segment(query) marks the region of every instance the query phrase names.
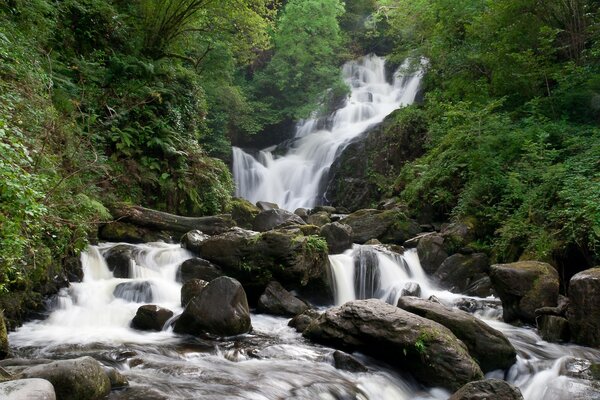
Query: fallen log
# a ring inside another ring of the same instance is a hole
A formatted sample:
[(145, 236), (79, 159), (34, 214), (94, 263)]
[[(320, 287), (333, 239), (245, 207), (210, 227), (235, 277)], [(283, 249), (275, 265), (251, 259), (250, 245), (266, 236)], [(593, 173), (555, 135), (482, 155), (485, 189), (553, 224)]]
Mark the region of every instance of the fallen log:
[(181, 216), (137, 206), (118, 205), (111, 209), (112, 214), (117, 220), (127, 222), (134, 225), (145, 227), (157, 230), (184, 233), (194, 230), (199, 230), (207, 234), (212, 235), (220, 234), (232, 228), (235, 224), (230, 215), (226, 214), (213, 216), (197, 217), (189, 217)]

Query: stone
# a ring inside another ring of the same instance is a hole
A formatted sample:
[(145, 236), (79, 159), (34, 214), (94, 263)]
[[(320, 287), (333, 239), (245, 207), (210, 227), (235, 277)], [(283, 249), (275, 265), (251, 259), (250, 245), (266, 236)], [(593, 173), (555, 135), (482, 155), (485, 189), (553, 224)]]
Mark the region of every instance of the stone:
[(196, 257), (184, 261), (180, 266), (177, 275), (178, 281), (185, 283), (186, 282), (193, 279), (200, 279), (208, 282), (216, 278), (224, 275), (224, 274), (220, 267), (207, 260)]
[(542, 307), (553, 307), (557, 305), (559, 286), (559, 279), (557, 271), (549, 264), (535, 261), (522, 261), (508, 264), (495, 264), (490, 267), (490, 276), (494, 290), (501, 299), (503, 307), (503, 318), (505, 322), (511, 322), (517, 320), (528, 323), (535, 324), (535, 310)]
[(231, 215), (237, 226), (247, 229), (251, 229), (253, 223), (256, 216), (260, 213), (261, 209), (244, 199), (239, 198), (232, 199)]
[(5, 359), (9, 354), (9, 349), (8, 334), (6, 325), (3, 311), (0, 309), (0, 360)]
[(36, 378), (31, 378), (27, 379), (21, 379), (0, 383), (0, 398), (6, 400), (56, 400), (56, 395), (54, 387), (48, 380)]
[(333, 354), (334, 365), (337, 369), (344, 370), (357, 373), (363, 372), (367, 372), (368, 368), (356, 358), (346, 353), (336, 350)]
[(337, 222), (329, 223), (322, 226), (320, 230), (320, 236), (324, 237), (327, 242), (329, 254), (339, 254), (352, 247), (353, 244), (352, 239), (352, 228), (348, 225)]
[(571, 330), (571, 338), (573, 342), (595, 347), (600, 347), (600, 267), (585, 270), (576, 274), (570, 279), (569, 284), (568, 293), (570, 301), (567, 314)]
[(308, 326), (303, 335), (309, 339), (322, 344), (346, 351), (358, 351), (383, 360), (414, 375), (416, 379), (428, 386), (437, 386), (455, 390), (468, 382), (483, 378), (481, 369), (469, 354), (466, 347), (450, 330), (435, 322), (421, 317), (379, 300), (377, 299), (349, 301), (342, 306), (330, 308)]
[(492, 286), (491, 279), (487, 275), (480, 278), (471, 283), (462, 293), (463, 294), (468, 296), (483, 297), (483, 298), (488, 297), (494, 295), (493, 287)]
[(199, 230), (191, 230), (183, 235), (180, 240), (181, 246), (186, 249), (194, 253), (197, 253), (197, 250), (200, 246), (202, 242), (210, 238), (210, 235), (206, 234)]
[(109, 379), (112, 389), (121, 389), (129, 386), (128, 379), (115, 368), (110, 368), (106, 367), (104, 369)]
[(136, 314), (132, 320), (131, 325), (134, 329), (153, 331), (161, 331), (167, 322), (173, 315), (173, 311), (161, 307), (156, 305), (143, 305), (138, 308)]
[(135, 248), (133, 246), (125, 245), (118, 245), (108, 249), (103, 255), (109, 269), (115, 278), (130, 278), (130, 265), (134, 257)]
[(309, 215), (306, 221), (308, 224), (315, 225), (320, 227), (331, 222), (330, 218), (330, 214), (324, 211), (318, 211), (320, 212), (313, 213)]
[(182, 284), (181, 295), (181, 303), (182, 307), (186, 307), (191, 300), (202, 292), (209, 282), (204, 280), (198, 279), (192, 279)]
[(98, 235), (99, 239), (110, 242), (141, 243), (160, 241), (169, 241), (171, 237), (167, 232), (153, 230), (128, 223), (119, 221), (115, 221), (102, 225), (99, 229)]
[(279, 283), (275, 281), (271, 281), (267, 286), (264, 293), (260, 297), (257, 306), (257, 312), (292, 317), (302, 313), (310, 307), (306, 303), (292, 295)]
[(297, 208), (294, 212), (294, 213), (305, 221), (308, 219), (309, 214), (307, 209), (305, 208)]
[(449, 329), (459, 339), (466, 345), (471, 356), (477, 361), (483, 372), (487, 372), (499, 369), (509, 369), (516, 361), (516, 350), (501, 332), (492, 328), (484, 322), (468, 313), (461, 310), (449, 308), (441, 304), (414, 297), (401, 297), (398, 302), (398, 307), (410, 312), (438, 323)]
[(498, 379), (487, 379), (467, 383), (451, 396), (448, 400), (523, 400), (523, 397), (519, 389), (515, 386), (505, 381)]
[(476, 253), (467, 255), (461, 254), (454, 254), (445, 259), (434, 274), (434, 278), (442, 289), (446, 289), (454, 293), (463, 293), (470, 285), (479, 280), (488, 276), (487, 274), (490, 264), (487, 255), (483, 253)]
[(417, 247), (417, 251), (420, 261), (422, 267), (425, 272), (430, 275), (435, 273), (442, 263), (448, 256), (448, 254), (444, 247), (444, 239), (440, 234), (435, 233), (422, 236), (418, 242)]
[(233, 336), (249, 332), (251, 328), (250, 314), (246, 296), (243, 286), (236, 280), (229, 277), (219, 277), (210, 282), (199, 295), (194, 297), (189, 303), (182, 314), (176, 322), (174, 328), (175, 332), (199, 335), (206, 333), (219, 336)]
[(474, 240), (474, 225), (472, 221), (459, 221), (444, 226), (440, 233), (440, 234), (444, 239), (444, 246), (449, 255), (457, 252), (468, 244)]
[(153, 300), (153, 286), (151, 282), (145, 281), (134, 281), (128, 282), (119, 283), (115, 288), (113, 292), (113, 297), (123, 299), (128, 302), (143, 303), (151, 303)]
[(265, 211), (275, 209), (279, 209), (279, 207), (277, 204), (269, 202), (263, 201), (259, 201), (256, 203), (256, 207), (261, 211)]
[(401, 297), (411, 296), (414, 297), (420, 297), (421, 293), (421, 288), (419, 284), (415, 282), (409, 282), (404, 285), (404, 286), (401, 291)]
[(570, 338), (570, 333), (569, 324), (566, 318), (559, 316), (544, 314), (536, 316), (536, 322), (538, 331), (543, 340), (550, 342), (567, 342)]
[(47, 380), (53, 385), (58, 399), (65, 400), (97, 400), (105, 398), (109, 393), (111, 389), (110, 380), (101, 364), (93, 358), (88, 356), (75, 359), (54, 361), (50, 363), (27, 368), (22, 373), (23, 378), (39, 378)]
[(330, 215), (336, 212), (336, 208), (332, 206), (320, 205), (319, 206), (315, 206), (311, 211), (311, 214), (322, 212), (326, 213), (329, 215)]
[(419, 225), (414, 221), (408, 218), (403, 212), (396, 210), (386, 210), (365, 209), (354, 212), (339, 222), (349, 225), (352, 229), (352, 240), (353, 242), (362, 244), (373, 238), (380, 240), (383, 243), (390, 243), (401, 244), (408, 239), (413, 237), (420, 232)]
[(560, 366), (560, 375), (569, 376), (567, 377), (592, 381), (600, 381), (600, 364), (591, 362), (590, 360), (573, 357), (566, 357)]
[(313, 309), (309, 309), (304, 312), (296, 316), (289, 321), (288, 326), (295, 328), (297, 332), (301, 333), (315, 320), (321, 315), (319, 312)]
[(286, 210), (280, 209), (270, 209), (272, 210), (261, 211), (256, 217), (253, 223), (253, 231), (264, 232), (274, 229), (283, 225), (288, 225), (292, 224), (299, 225), (303, 225), (307, 223), (304, 220), (298, 216)]

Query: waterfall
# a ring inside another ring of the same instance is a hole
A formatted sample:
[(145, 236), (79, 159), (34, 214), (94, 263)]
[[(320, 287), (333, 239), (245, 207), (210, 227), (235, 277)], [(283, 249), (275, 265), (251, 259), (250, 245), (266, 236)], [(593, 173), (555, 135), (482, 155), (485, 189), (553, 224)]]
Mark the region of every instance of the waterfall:
[(418, 92), (422, 75), (421, 71), (411, 74), (404, 74), (409, 68), (409, 61), (405, 62), (394, 75), (392, 84), (386, 81), (385, 59), (374, 55), (370, 55), (359, 60), (346, 63), (342, 71), (344, 80), (350, 88), (351, 92), (343, 107), (327, 118), (325, 123), (315, 118), (302, 121), (296, 128), (295, 140), (284, 156), (275, 156), (272, 148), (261, 150), (255, 158), (239, 148), (233, 147), (233, 173), (236, 186), (236, 195), (254, 202), (261, 200), (275, 202), (281, 207), (292, 211), (299, 207), (311, 208), (321, 202), (322, 187), (330, 167), (336, 158), (351, 141), (372, 126), (380, 122), (395, 109), (413, 103)]

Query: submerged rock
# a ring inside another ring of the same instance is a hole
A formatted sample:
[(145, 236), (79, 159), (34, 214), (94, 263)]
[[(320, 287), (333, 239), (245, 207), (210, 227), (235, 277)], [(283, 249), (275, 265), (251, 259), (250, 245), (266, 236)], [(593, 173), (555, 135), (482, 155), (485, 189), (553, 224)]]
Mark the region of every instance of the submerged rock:
[(495, 264), (490, 267), (490, 277), (494, 289), (502, 301), (503, 309), (503, 318), (505, 322), (511, 322), (517, 320), (535, 324), (535, 310), (542, 307), (553, 307), (557, 305), (559, 286), (558, 272), (550, 264), (534, 261), (522, 261), (508, 264)]
[(513, 385), (505, 381), (497, 379), (486, 379), (467, 383), (449, 398), (449, 400), (523, 400), (523, 397), (519, 389)]
[(352, 239), (352, 228), (348, 225), (337, 222), (329, 223), (322, 226), (320, 230), (320, 236), (324, 237), (327, 242), (329, 254), (338, 254), (352, 247), (353, 244)]
[(151, 282), (145, 281), (140, 282), (125, 282), (118, 284), (115, 288), (113, 292), (113, 297), (123, 299), (129, 302), (142, 303), (149, 303), (153, 301), (153, 286)]
[(455, 390), (469, 381), (481, 379), (483, 375), (477, 363), (471, 358), (465, 345), (453, 335), (451, 331), (439, 324), (378, 300), (371, 299), (353, 301), (326, 311), (303, 332), (304, 336), (314, 341), (348, 351), (359, 351), (382, 359), (401, 369), (408, 371), (426, 385), (439, 386)]
[(56, 400), (56, 395), (54, 387), (48, 380), (36, 378), (31, 378), (27, 379), (21, 379), (0, 383), (0, 398), (6, 400)]
[(577, 343), (598, 347), (600, 347), (600, 266), (580, 272), (574, 275), (569, 282), (569, 295), (570, 303), (567, 314), (571, 329), (572, 340)]
[(130, 266), (134, 257), (135, 247), (127, 245), (117, 245), (107, 250), (103, 255), (109, 269), (115, 278), (130, 278)]
[(79, 400), (83, 399), (92, 400), (102, 399), (106, 397), (111, 389), (111, 385), (110, 380), (100, 363), (91, 357), (83, 357), (75, 359), (54, 361), (50, 363), (36, 366), (25, 369), (22, 373), (23, 378), (39, 378), (47, 380), (53, 385), (58, 399), (65, 400)]
[(398, 307), (441, 324), (447, 328), (466, 345), (471, 355), (479, 364), (483, 372), (487, 372), (497, 369), (507, 369), (516, 362), (516, 350), (502, 333), (492, 328), (484, 322), (464, 311), (450, 308), (438, 303), (414, 297), (401, 297), (398, 302)]
[(377, 239), (384, 243), (390, 243), (401, 244), (405, 241), (413, 237), (420, 232), (420, 227), (416, 222), (410, 219), (403, 213), (397, 210), (386, 210), (365, 209), (354, 212), (339, 222), (349, 225), (352, 229), (352, 240), (356, 243), (364, 243), (371, 239)]
[(255, 218), (253, 224), (253, 230), (260, 232), (268, 231), (280, 226), (292, 224), (301, 225), (307, 224), (304, 220), (295, 214), (283, 209), (270, 209), (272, 210), (261, 211)]
[(258, 301), (257, 308), (258, 312), (284, 316), (294, 316), (302, 313), (310, 307), (306, 303), (292, 295), (279, 283), (275, 281), (271, 281), (267, 286), (264, 293), (260, 297)]
[(200, 293), (191, 300), (180, 317), (175, 324), (175, 332), (196, 335), (207, 333), (222, 336), (232, 336), (249, 332), (251, 328), (250, 312), (245, 292), (241, 284), (234, 279), (227, 277), (219, 277), (210, 282)]
[(131, 325), (134, 329), (143, 330), (161, 331), (166, 323), (173, 315), (173, 311), (161, 307), (156, 305), (144, 305), (139, 307), (136, 314), (132, 320)]

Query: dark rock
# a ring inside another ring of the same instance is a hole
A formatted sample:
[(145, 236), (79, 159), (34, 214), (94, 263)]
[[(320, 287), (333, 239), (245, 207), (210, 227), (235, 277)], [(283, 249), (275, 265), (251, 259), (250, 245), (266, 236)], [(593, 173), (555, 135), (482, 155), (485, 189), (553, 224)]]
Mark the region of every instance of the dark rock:
[(418, 242), (417, 251), (422, 268), (427, 274), (431, 274), (435, 273), (442, 263), (448, 256), (448, 254), (444, 247), (444, 239), (440, 234), (435, 233), (422, 236)]
[(144, 303), (149, 303), (153, 301), (153, 287), (152, 283), (145, 281), (137, 281), (132, 282), (125, 282), (118, 284), (115, 288), (113, 292), (113, 297), (123, 299), (129, 302)]
[(536, 317), (542, 315), (550, 315), (566, 317), (570, 301), (566, 296), (560, 295), (558, 297), (558, 305), (555, 307), (544, 307), (536, 309), (535, 312)]
[(256, 203), (256, 207), (261, 211), (266, 211), (275, 209), (279, 209), (279, 207), (277, 204), (264, 201), (259, 201)]
[(261, 211), (259, 208), (248, 201), (244, 199), (238, 198), (232, 199), (232, 204), (231, 215), (237, 226), (247, 229), (251, 229), (255, 218)]
[(260, 297), (257, 306), (257, 310), (258, 312), (284, 316), (294, 316), (302, 313), (310, 307), (304, 302), (295, 297), (276, 281), (272, 281), (267, 286), (264, 293)]
[(411, 296), (414, 297), (420, 297), (421, 293), (421, 288), (419, 284), (415, 282), (409, 282), (407, 283), (406, 283), (401, 291), (401, 297)]
[(502, 380), (496, 379), (487, 379), (467, 383), (451, 396), (448, 400), (523, 400), (523, 396), (518, 388)]
[(198, 230), (193, 230), (184, 234), (181, 238), (180, 242), (182, 247), (192, 252), (197, 253), (198, 248), (199, 248), (203, 241), (207, 240), (210, 236)]
[(128, 379), (115, 368), (105, 368), (105, 372), (109, 379), (112, 389), (120, 389), (129, 386)]
[(486, 277), (490, 266), (488, 257), (483, 253), (478, 253), (469, 255), (455, 254), (445, 259), (435, 273), (434, 278), (442, 289), (446, 289), (455, 293), (462, 293), (471, 285), (475, 282)]
[(473, 282), (462, 292), (464, 295), (471, 296), (482, 297), (484, 298), (493, 295), (494, 293), (492, 285), (491, 280), (488, 275), (481, 278)]
[(48, 380), (35, 378), (29, 379), (19, 379), (6, 382), (0, 383), (0, 398), (4, 400), (56, 400), (56, 395), (54, 387)]
[(241, 284), (234, 279), (227, 277), (219, 277), (210, 282), (199, 295), (194, 297), (186, 307), (183, 313), (177, 321), (174, 328), (175, 332), (196, 335), (207, 333), (222, 336), (231, 336), (249, 332), (251, 328), (251, 323), (249, 309), (245, 292)]
[(449, 308), (441, 304), (414, 297), (401, 297), (398, 302), (398, 307), (438, 323), (446, 327), (459, 339), (466, 345), (471, 355), (479, 364), (483, 372), (487, 372), (497, 369), (507, 369), (516, 362), (516, 351), (504, 335), (477, 318), (464, 311)]
[(570, 279), (568, 291), (570, 302), (567, 314), (571, 329), (571, 337), (574, 342), (596, 347), (600, 347), (600, 266), (577, 273)]
[(490, 276), (494, 290), (502, 300), (503, 310), (503, 318), (505, 322), (511, 322), (517, 320), (530, 323), (535, 323), (535, 310), (542, 307), (552, 307), (557, 305), (559, 286), (558, 272), (550, 264), (534, 261), (522, 261), (509, 264), (495, 264), (490, 267)]
[(183, 284), (181, 291), (181, 303), (182, 307), (186, 307), (188, 304), (194, 297), (199, 295), (202, 291), (208, 284), (209, 282), (204, 280), (198, 279), (191, 279)]
[(343, 352), (337, 350), (333, 352), (334, 365), (337, 369), (344, 370), (352, 372), (367, 372), (368, 370), (366, 366), (353, 356)]
[(154, 305), (144, 305), (139, 307), (136, 314), (132, 320), (131, 325), (134, 329), (143, 330), (161, 331), (166, 323), (173, 315), (173, 311)]
[(127, 245), (116, 245), (116, 246), (109, 248), (103, 255), (109, 269), (115, 278), (129, 278), (131, 262), (134, 258), (135, 247)]
[(310, 324), (303, 335), (311, 340), (347, 351), (359, 351), (382, 359), (401, 369), (407, 370), (425, 385), (439, 386), (455, 390), (469, 381), (481, 379), (483, 375), (477, 363), (470, 357), (464, 344), (453, 335), (451, 331), (439, 324), (375, 299), (350, 301), (339, 307), (332, 307)]
[(295, 328), (297, 332), (301, 333), (315, 320), (320, 316), (319, 312), (313, 309), (309, 309), (304, 312), (296, 316), (289, 321), (288, 326)]
[(207, 260), (200, 258), (191, 258), (182, 263), (178, 271), (178, 280), (184, 283), (193, 279), (200, 279), (208, 282), (216, 278), (224, 275), (223, 271), (216, 265)]
[(459, 222), (455, 222), (447, 225), (441, 230), (440, 234), (444, 239), (444, 246), (449, 255), (457, 252), (462, 248), (473, 241), (474, 237), (474, 224), (470, 221), (461, 221)]
[(363, 209), (353, 213), (340, 221), (348, 225), (352, 228), (352, 238), (354, 243), (364, 243), (370, 239), (377, 239), (384, 243), (393, 243), (400, 244), (419, 233), (420, 231), (419, 225), (414, 221), (406, 217), (406, 215), (400, 211), (396, 210), (385, 210)]
[(537, 315), (536, 320), (537, 328), (540, 335), (544, 340), (551, 342), (559, 342), (568, 341), (570, 338), (569, 324), (566, 318), (560, 316), (548, 315)]
[(90, 400), (103, 399), (108, 395), (111, 389), (110, 381), (101, 364), (91, 357), (82, 357), (76, 359), (55, 361), (48, 364), (40, 365), (25, 369), (22, 373), (23, 378), (40, 378), (49, 381), (54, 387), (57, 399), (66, 400), (79, 400), (83, 399)]
[(309, 224), (314, 225), (320, 227), (331, 222), (330, 217), (328, 213), (324, 211), (318, 211), (320, 212), (313, 213), (309, 215), (306, 221)]
[(272, 209), (270, 210), (263, 211), (256, 216), (253, 225), (253, 230), (260, 232), (265, 232), (285, 224), (287, 225), (291, 224), (302, 225), (306, 224), (302, 218), (288, 211), (281, 209)]
[(348, 225), (337, 222), (334, 222), (323, 225), (320, 230), (320, 234), (327, 242), (329, 254), (338, 254), (352, 247), (352, 228)]
[(142, 243), (160, 241), (170, 241), (171, 236), (168, 232), (160, 231), (156, 231), (151, 229), (138, 226), (129, 223), (118, 221), (113, 221), (100, 227), (98, 235), (99, 239), (111, 242)]
[(297, 208), (294, 212), (294, 213), (305, 221), (308, 219), (309, 214), (307, 209), (303, 208)]

